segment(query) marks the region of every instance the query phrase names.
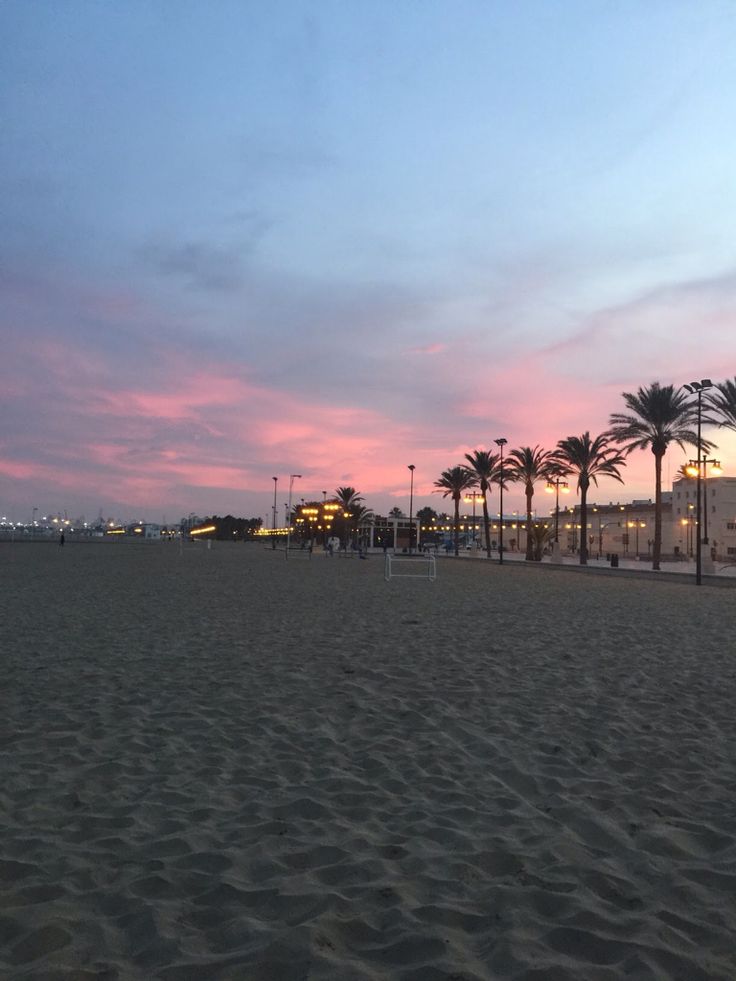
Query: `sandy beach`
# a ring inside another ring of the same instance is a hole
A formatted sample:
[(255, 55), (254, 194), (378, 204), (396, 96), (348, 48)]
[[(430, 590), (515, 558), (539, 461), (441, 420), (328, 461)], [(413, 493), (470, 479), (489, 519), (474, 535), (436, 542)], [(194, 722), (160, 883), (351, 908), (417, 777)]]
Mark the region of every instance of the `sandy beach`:
[(437, 580), (383, 579), (383, 559), (290, 558), (255, 545), (83, 543), (0, 545), (2, 682), (0, 701), (0, 977), (38, 981), (317, 981), (428, 981), (677, 979), (681, 981), (733, 981), (736, 971), (736, 590), (510, 564), (440, 559)]

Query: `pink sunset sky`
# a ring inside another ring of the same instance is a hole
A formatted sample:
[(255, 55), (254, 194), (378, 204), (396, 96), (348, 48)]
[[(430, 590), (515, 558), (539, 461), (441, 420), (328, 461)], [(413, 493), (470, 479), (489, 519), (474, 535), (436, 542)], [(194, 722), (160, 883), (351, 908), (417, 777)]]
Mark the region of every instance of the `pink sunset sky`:
[[(730, 93), (736, 90), (736, 70), (726, 39), (734, 26), (734, 7), (706, 3), (686, 9), (570, 2), (551, 21), (547, 5), (480, 5), (289, 6), (289, 18), (225, 3), (215, 25), (205, 5), (189, 7), (175, 24), (154, 6), (3, 5), (0, 32), (13, 42), (1, 70), (5, 120), (0, 182), (5, 231), (0, 242), (2, 434), (0, 438), (0, 511), (14, 520), (30, 520), (31, 512), (176, 520), (189, 513), (270, 517), (275, 475), (285, 502), (289, 475), (299, 473), (295, 498), (318, 499), (342, 485), (354, 485), (377, 513), (408, 505), (410, 463), (415, 465), (414, 507), (451, 508), (432, 488), (440, 472), (503, 435), (509, 445), (553, 447), (564, 436), (605, 430), (611, 413), (623, 410), (621, 394), (644, 385), (736, 376), (736, 193), (731, 173), (736, 137)], [(625, 471), (625, 485), (606, 481), (589, 495), (600, 502), (654, 497), (652, 455), (636, 452)], [(728, 473), (736, 473), (735, 434), (709, 431)], [(675, 446), (665, 460), (665, 488), (686, 456)], [(525, 506), (520, 487), (503, 498), (507, 514)], [(544, 515), (552, 503), (539, 486), (535, 504)]]

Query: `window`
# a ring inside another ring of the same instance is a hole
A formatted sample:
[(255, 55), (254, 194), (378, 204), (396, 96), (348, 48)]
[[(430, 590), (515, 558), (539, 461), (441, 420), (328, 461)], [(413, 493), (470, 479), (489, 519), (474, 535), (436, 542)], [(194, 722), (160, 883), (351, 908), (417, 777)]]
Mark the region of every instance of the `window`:
[(732, 555), (736, 555), (736, 547), (728, 547), (727, 550), (727, 554)]
[(726, 525), (727, 530), (736, 530), (736, 522), (732, 521), (731, 522), (727, 522)]

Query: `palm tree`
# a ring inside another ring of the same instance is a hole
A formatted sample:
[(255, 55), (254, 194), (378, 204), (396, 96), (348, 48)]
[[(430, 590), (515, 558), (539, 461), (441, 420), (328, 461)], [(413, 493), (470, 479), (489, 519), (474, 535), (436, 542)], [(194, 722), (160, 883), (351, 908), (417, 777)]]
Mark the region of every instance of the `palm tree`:
[(352, 520), (355, 536), (362, 541), (365, 537), (365, 527), (369, 525), (374, 517), (374, 513), (372, 509), (361, 505), (353, 506), (352, 515)]
[(482, 503), (484, 530), (487, 554), (489, 560), (491, 555), (490, 526), (486, 494), (492, 482), (498, 482), (501, 478), (499, 464), (500, 456), (484, 450), (476, 450), (469, 454), (465, 454), (465, 459), (469, 462), (469, 466), (463, 466), (471, 478), (473, 486), (477, 485), (481, 491), (483, 499)]
[(542, 560), (542, 554), (544, 549), (547, 544), (554, 540), (554, 530), (553, 526), (542, 523), (535, 523), (532, 527), (530, 536), (533, 548), (533, 560), (538, 562)]
[(475, 480), (466, 467), (459, 465), (450, 469), (443, 471), (439, 479), (434, 482), (435, 487), (442, 492), (444, 497), (451, 496), (454, 503), (454, 548), (455, 556), (459, 556), (459, 503), (464, 491), (475, 485)]
[[(736, 431), (736, 378), (719, 383), (715, 387), (717, 391), (706, 396), (706, 400), (715, 411), (719, 417), (717, 421), (719, 426)], [(717, 420), (709, 420), (713, 423)]]
[(355, 514), (363, 503), (364, 499), (354, 487), (348, 486), (338, 488), (335, 492), (335, 500), (342, 508), (342, 524), (346, 540), (352, 536), (351, 522)]
[(587, 430), (580, 436), (571, 436), (559, 441), (555, 456), (558, 464), (572, 474), (577, 476), (577, 486), (581, 494), (580, 517), (581, 521), (580, 564), (586, 566), (588, 549), (587, 534), (587, 494), (591, 481), (597, 485), (598, 477), (605, 476), (611, 477), (623, 483), (619, 468), (625, 466), (625, 456), (610, 445), (611, 441), (608, 434), (602, 434), (592, 439)]
[(335, 499), (345, 510), (349, 510), (353, 507), (361, 503), (364, 499), (355, 488), (348, 486), (344, 487), (339, 487), (335, 492)]
[(533, 531), (533, 511), (532, 504), (535, 482), (539, 480), (547, 480), (559, 474), (559, 467), (556, 463), (553, 452), (544, 450), (537, 446), (533, 448), (523, 447), (512, 450), (508, 455), (510, 480), (524, 483), (526, 500), (526, 561), (534, 561), (536, 553)]
[[(648, 387), (640, 387), (636, 393), (621, 393), (629, 413), (613, 413), (610, 418), (611, 428), (607, 434), (612, 440), (623, 445), (623, 449), (627, 457), (634, 449), (650, 449), (654, 456), (655, 468), (655, 525), (653, 547), (653, 570), (660, 570), (662, 535), (662, 462), (670, 443), (675, 442), (685, 451), (685, 444), (697, 445), (697, 405), (684, 389), (655, 382)], [(713, 446), (709, 442), (701, 440), (703, 448)]]

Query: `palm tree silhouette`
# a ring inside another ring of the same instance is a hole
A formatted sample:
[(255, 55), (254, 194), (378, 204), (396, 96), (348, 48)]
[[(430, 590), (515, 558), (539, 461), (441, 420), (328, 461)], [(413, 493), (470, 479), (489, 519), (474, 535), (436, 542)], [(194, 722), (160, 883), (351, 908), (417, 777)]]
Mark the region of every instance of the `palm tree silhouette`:
[(535, 540), (533, 532), (532, 505), (535, 482), (539, 480), (548, 480), (555, 476), (561, 475), (559, 465), (555, 461), (555, 454), (551, 451), (546, 451), (535, 445), (534, 449), (530, 447), (522, 447), (513, 450), (508, 454), (509, 474), (510, 480), (524, 483), (526, 500), (526, 561), (534, 560), (538, 551), (535, 546)]
[(451, 496), (454, 503), (454, 548), (455, 556), (459, 556), (459, 503), (464, 491), (475, 485), (475, 479), (465, 466), (459, 465), (450, 469), (443, 471), (439, 479), (434, 482), (435, 487), (442, 492), (444, 497)]
[(736, 376), (733, 380), (729, 380), (716, 384), (716, 392), (711, 392), (706, 395), (706, 401), (716, 412), (718, 418), (707, 420), (713, 423), (717, 422), (719, 426), (736, 431)]
[[(607, 435), (616, 442), (622, 444), (626, 457), (636, 449), (650, 450), (654, 456), (655, 468), (655, 524), (652, 557), (652, 569), (660, 570), (662, 538), (662, 462), (670, 443), (675, 442), (685, 451), (685, 444), (697, 445), (697, 432), (695, 428), (697, 417), (697, 407), (685, 390), (669, 385), (662, 386), (659, 382), (653, 382), (649, 387), (639, 387), (636, 393), (621, 393), (629, 413), (615, 413), (610, 416), (610, 429)], [(701, 439), (702, 448), (711, 448), (714, 444)]]
[(571, 436), (559, 441), (555, 455), (556, 460), (561, 467), (577, 477), (577, 485), (581, 495), (580, 515), (581, 525), (580, 550), (580, 565), (586, 565), (588, 549), (587, 534), (587, 494), (591, 481), (597, 485), (599, 476), (609, 476), (623, 483), (619, 468), (625, 466), (625, 456), (610, 445), (610, 440), (607, 434), (602, 434), (592, 439), (587, 430), (580, 436)]
[(364, 499), (354, 487), (348, 486), (338, 488), (335, 492), (335, 500), (342, 508), (341, 522), (345, 536), (345, 547), (347, 547), (347, 541), (352, 538), (353, 521), (358, 511), (362, 506)]
[(499, 464), (500, 456), (484, 450), (476, 450), (471, 453), (465, 454), (465, 459), (469, 462), (469, 466), (464, 466), (465, 471), (471, 476), (473, 486), (477, 484), (482, 494), (483, 500), (482, 505), (485, 541), (488, 559), (491, 554), (488, 507), (486, 495), (491, 483), (500, 481), (502, 477)]

